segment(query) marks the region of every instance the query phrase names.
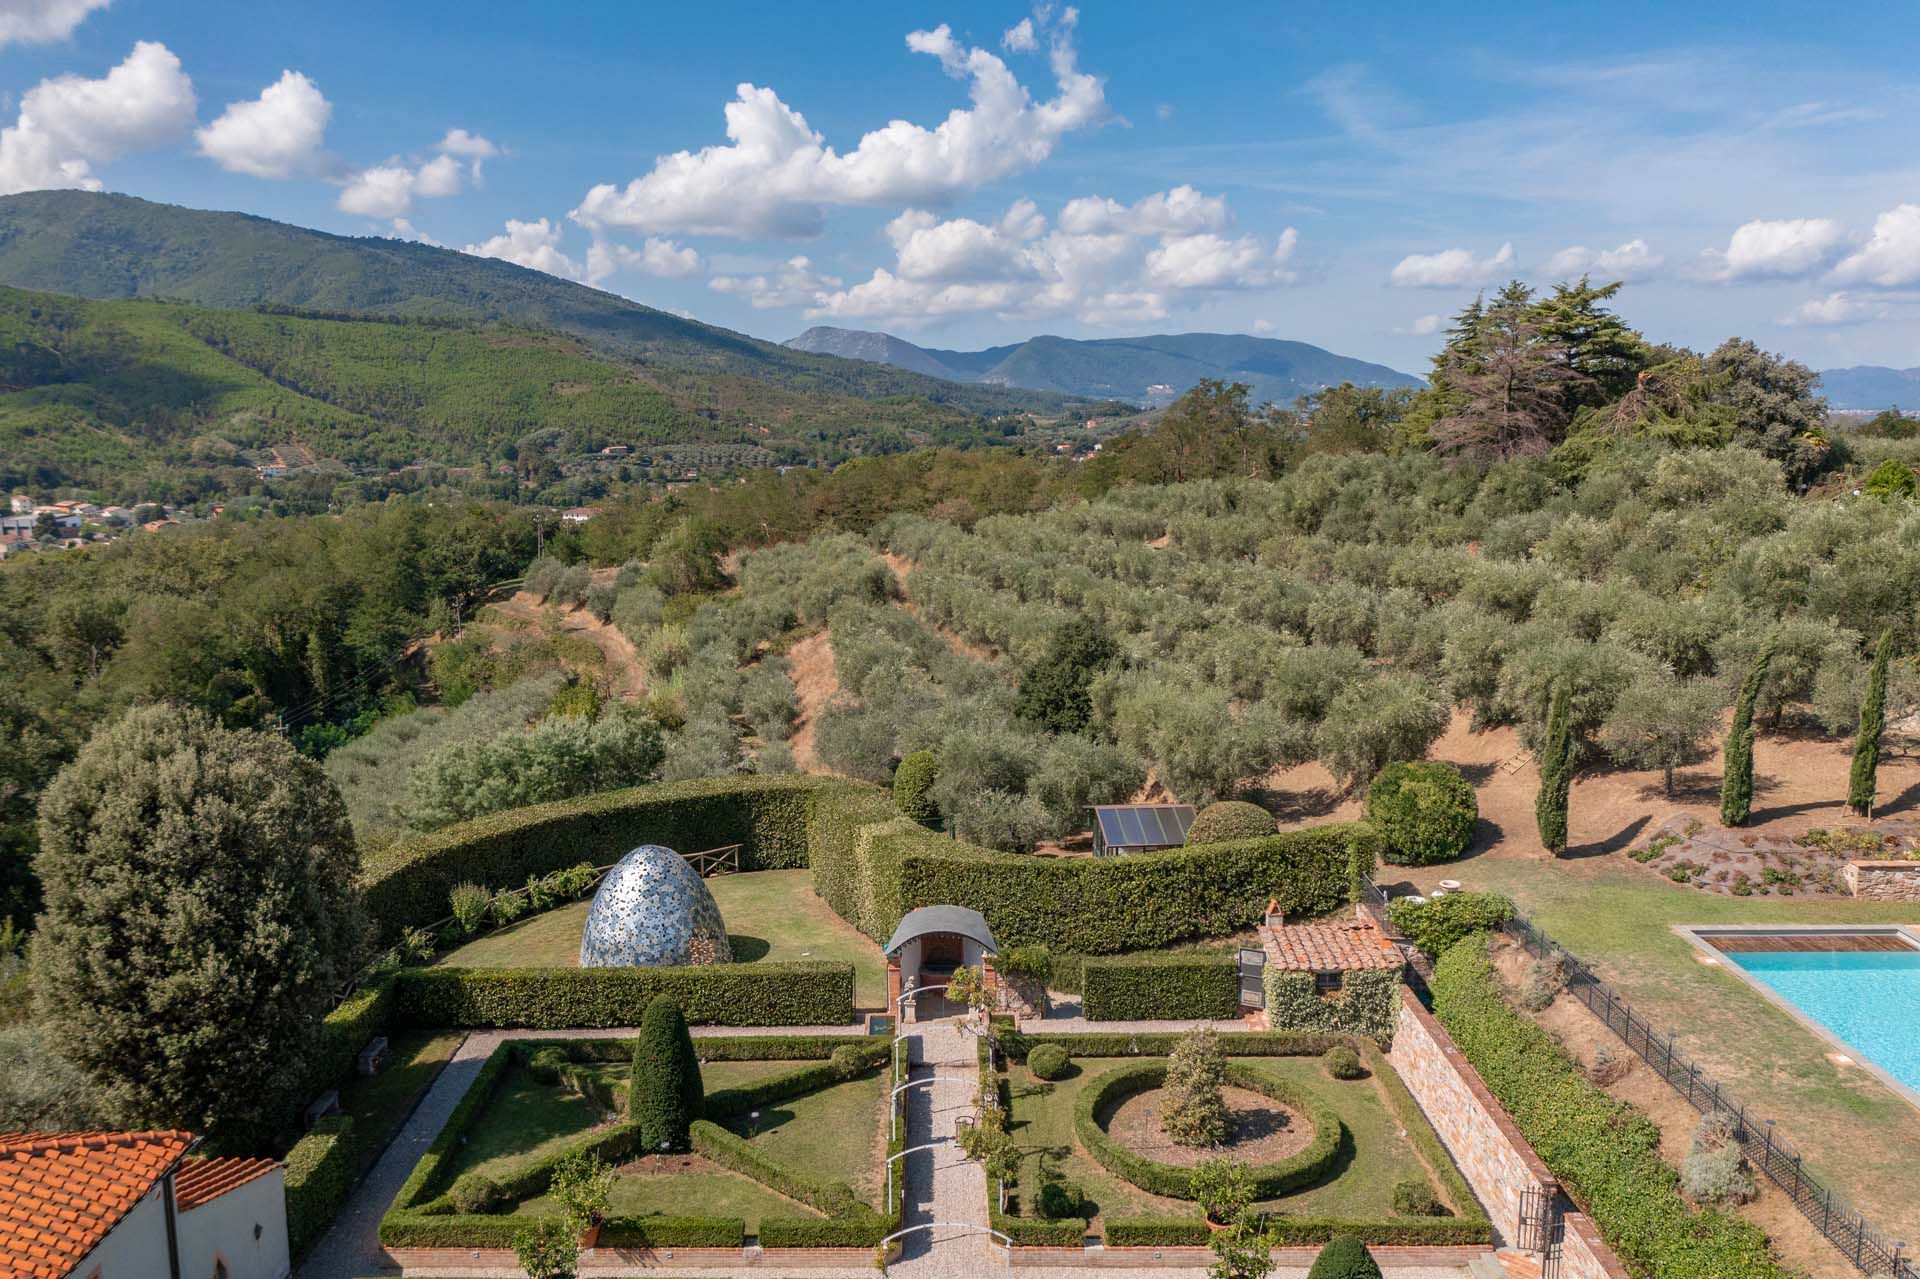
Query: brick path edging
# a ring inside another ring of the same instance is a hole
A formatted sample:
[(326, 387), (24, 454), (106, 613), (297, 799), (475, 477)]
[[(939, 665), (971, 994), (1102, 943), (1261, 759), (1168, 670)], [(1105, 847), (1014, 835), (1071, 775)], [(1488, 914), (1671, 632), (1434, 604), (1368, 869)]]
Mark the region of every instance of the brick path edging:
[[(1010, 1249), (1010, 1263), (1014, 1268), (1043, 1266), (1112, 1269), (1191, 1266), (1205, 1268), (1215, 1260), (1210, 1248), (1194, 1246), (1053, 1247), (1039, 1246), (1016, 1246)], [(1369, 1250), (1383, 1268), (1463, 1268), (1492, 1251), (1488, 1246), (1417, 1246), (1369, 1245)], [(1272, 1255), (1278, 1269), (1307, 1269), (1322, 1250), (1317, 1246), (1287, 1246), (1273, 1249)]]

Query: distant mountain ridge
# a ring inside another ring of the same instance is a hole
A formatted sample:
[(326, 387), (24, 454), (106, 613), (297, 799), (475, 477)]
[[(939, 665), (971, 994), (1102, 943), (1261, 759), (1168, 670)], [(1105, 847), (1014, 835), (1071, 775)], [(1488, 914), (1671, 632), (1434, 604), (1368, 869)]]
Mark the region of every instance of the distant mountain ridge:
[(1112, 398), (1139, 403), (1164, 403), (1206, 377), (1249, 383), (1252, 401), (1288, 404), (1300, 396), (1348, 381), (1365, 386), (1419, 388), (1425, 381), (1379, 364), (1346, 357), (1303, 342), (1227, 334), (1198, 333), (1084, 340), (1041, 335), (1020, 343), (971, 352), (922, 347), (885, 333), (816, 325), (785, 344), (797, 350), (889, 364), (949, 380), (1023, 388), (1094, 399)]
[(1897, 369), (1884, 366), (1862, 365), (1822, 371), (1819, 375), (1818, 391), (1827, 397), (1832, 408), (1847, 410), (1877, 411), (1898, 405), (1908, 409), (1920, 408), (1920, 368)]
[(731, 403), (740, 398), (724, 380), (741, 377), (807, 395), (864, 399), (911, 396), (976, 413), (1062, 407), (1061, 397), (1000, 390), (988, 385), (936, 381), (904, 367), (824, 358), (677, 315), (515, 264), (409, 241), (335, 235), (245, 214), (197, 210), (108, 193), (62, 190), (0, 196), (0, 285), (105, 300), (155, 298), (229, 309), (280, 306), (313, 310), (511, 322), (552, 328), (584, 339), (604, 353), (659, 369), (686, 399)]

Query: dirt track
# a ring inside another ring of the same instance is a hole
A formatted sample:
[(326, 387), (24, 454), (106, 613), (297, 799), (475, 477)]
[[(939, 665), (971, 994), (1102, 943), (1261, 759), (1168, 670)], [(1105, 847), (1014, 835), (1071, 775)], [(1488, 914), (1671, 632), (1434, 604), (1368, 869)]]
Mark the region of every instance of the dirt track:
[[(633, 643), (611, 623), (602, 622), (582, 607), (558, 611), (562, 630), (587, 639), (599, 649), (604, 659), (610, 693), (624, 700), (637, 700), (647, 693), (645, 665)], [(524, 591), (491, 606), (495, 614), (520, 626), (538, 631), (550, 610), (539, 598)]]

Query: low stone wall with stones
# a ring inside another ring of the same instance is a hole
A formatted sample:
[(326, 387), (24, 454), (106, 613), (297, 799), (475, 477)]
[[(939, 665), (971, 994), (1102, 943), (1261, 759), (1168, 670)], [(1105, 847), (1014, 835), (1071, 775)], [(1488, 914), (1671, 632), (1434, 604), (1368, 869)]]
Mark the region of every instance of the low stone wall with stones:
[(1847, 863), (1844, 874), (1845, 881), (1851, 894), (1858, 898), (1882, 901), (1920, 903), (1920, 861), (1854, 860)]
[[(1522, 1198), (1529, 1190), (1539, 1190), (1557, 1202), (1563, 1200), (1557, 1182), (1446, 1031), (1410, 991), (1403, 987), (1390, 1060), (1489, 1214), (1499, 1244), (1511, 1247), (1518, 1238)], [(1627, 1271), (1603, 1241), (1592, 1219), (1580, 1212), (1563, 1212), (1560, 1279), (1626, 1279)]]

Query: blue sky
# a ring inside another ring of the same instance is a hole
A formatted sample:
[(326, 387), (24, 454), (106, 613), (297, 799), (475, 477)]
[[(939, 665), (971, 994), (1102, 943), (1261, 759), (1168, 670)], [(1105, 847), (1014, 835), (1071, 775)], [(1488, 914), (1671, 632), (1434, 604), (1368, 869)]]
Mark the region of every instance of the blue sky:
[(506, 5), (0, 0), (0, 191), (93, 184), (158, 200), (250, 212), (342, 233), (416, 236), (578, 278), (636, 299), (779, 340), (815, 323), (886, 329), (935, 347), (991, 345), (1045, 332), (1084, 336), (1205, 329), (1289, 336), (1419, 372), (1445, 315), (1506, 278), (1627, 277), (1621, 309), (1654, 337), (1706, 347), (1735, 331), (1820, 366), (1920, 363), (1920, 173), (1915, 12), (1908, 4), (1586, 6), (1375, 4), (1357, 21), (1350, 6), (906, 4)]

